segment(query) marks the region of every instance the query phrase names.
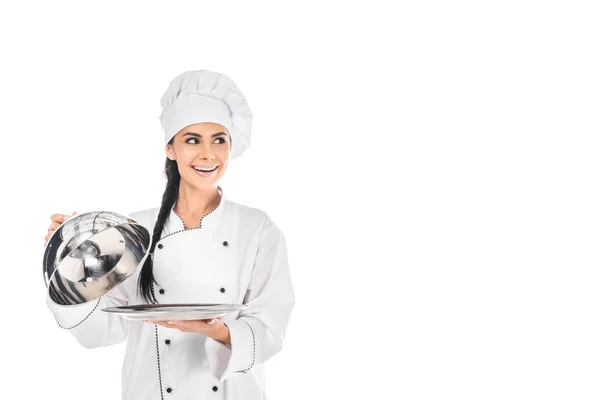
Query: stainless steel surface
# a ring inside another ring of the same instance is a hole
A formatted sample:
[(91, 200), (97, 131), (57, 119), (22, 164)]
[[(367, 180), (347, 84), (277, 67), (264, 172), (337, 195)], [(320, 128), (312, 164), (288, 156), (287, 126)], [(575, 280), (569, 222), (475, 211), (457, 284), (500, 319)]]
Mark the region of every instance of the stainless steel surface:
[(205, 312), (194, 311), (185, 313), (181, 312), (161, 313), (155, 313), (151, 312), (143, 313), (135, 312), (137, 313), (115, 312), (116, 313), (127, 319), (137, 321), (145, 321), (149, 320), (158, 321), (170, 321), (193, 320), (204, 320), (223, 317), (228, 313), (224, 312), (213, 312), (209, 313)]
[(207, 303), (203, 304), (146, 304), (111, 307), (110, 309), (129, 311), (151, 311), (155, 312), (166, 311), (187, 311), (191, 310), (208, 311), (233, 311), (246, 308), (248, 306), (241, 304), (210, 304)]
[(246, 305), (238, 304), (147, 304), (140, 305), (124, 306), (105, 308), (101, 311), (117, 314), (132, 320), (158, 320), (162, 321), (175, 320), (193, 320), (202, 319), (219, 318), (231, 312), (246, 308)]
[(44, 255), (43, 266), (44, 278), (50, 297), (55, 303), (66, 306), (87, 303), (107, 293), (130, 276), (142, 265), (149, 254), (151, 242), (151, 234), (146, 228), (130, 218), (109, 211), (96, 211), (73, 216), (66, 221), (57, 229), (49, 240)]

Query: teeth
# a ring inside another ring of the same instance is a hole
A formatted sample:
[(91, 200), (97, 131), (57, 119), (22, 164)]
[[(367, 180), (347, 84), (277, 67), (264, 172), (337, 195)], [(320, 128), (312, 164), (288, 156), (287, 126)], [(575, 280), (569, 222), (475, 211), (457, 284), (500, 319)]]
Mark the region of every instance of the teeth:
[(192, 167), (195, 169), (202, 172), (209, 172), (213, 171), (218, 167), (216, 166), (214, 167), (209, 169), (205, 169), (197, 167)]

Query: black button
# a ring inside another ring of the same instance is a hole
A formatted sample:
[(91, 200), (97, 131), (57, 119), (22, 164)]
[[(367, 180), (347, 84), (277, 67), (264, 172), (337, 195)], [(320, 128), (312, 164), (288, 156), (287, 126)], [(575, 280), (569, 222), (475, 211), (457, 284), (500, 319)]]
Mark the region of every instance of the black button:
[(159, 292), (160, 294), (164, 294), (165, 293), (164, 289), (160, 289)]
[(157, 246), (160, 250), (161, 248), (162, 250), (163, 246), (162, 244), (158, 244)]
[(225, 292), (225, 288), (220, 288), (220, 292), (223, 293)]
[(217, 386), (213, 386), (212, 390), (216, 392), (217, 390), (218, 392), (218, 387)]
[(165, 339), (165, 342), (168, 346), (171, 342), (171, 341), (167, 339), (166, 341)]
[(167, 388), (166, 392), (167, 390), (167, 393), (171, 393), (172, 391), (172, 389), (171, 388)]
[(223, 244), (224, 246), (228, 246), (228, 242), (226, 241), (224, 241)]

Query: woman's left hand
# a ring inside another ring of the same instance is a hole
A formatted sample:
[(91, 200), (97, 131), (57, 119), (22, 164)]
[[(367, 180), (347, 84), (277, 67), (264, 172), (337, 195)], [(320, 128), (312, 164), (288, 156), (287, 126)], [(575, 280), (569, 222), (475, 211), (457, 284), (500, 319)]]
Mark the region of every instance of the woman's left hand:
[(145, 321), (152, 323), (168, 328), (178, 329), (183, 332), (198, 333), (203, 334), (216, 340), (231, 344), (229, 333), (229, 328), (226, 326), (221, 318), (212, 318), (214, 319), (202, 320), (190, 320), (168, 321)]

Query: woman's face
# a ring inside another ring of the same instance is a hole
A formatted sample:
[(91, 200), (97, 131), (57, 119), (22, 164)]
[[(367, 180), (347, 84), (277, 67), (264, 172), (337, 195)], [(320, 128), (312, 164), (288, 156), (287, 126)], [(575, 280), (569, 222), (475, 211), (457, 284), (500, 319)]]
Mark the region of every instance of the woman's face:
[[(167, 157), (177, 162), (182, 181), (193, 187), (203, 190), (215, 187), (227, 168), (231, 147), (231, 141), (229, 133), (226, 128), (218, 124), (206, 122), (188, 126), (180, 131), (174, 136), (172, 145), (168, 144), (166, 148)], [(198, 169), (214, 170), (210, 172), (203, 172)]]

